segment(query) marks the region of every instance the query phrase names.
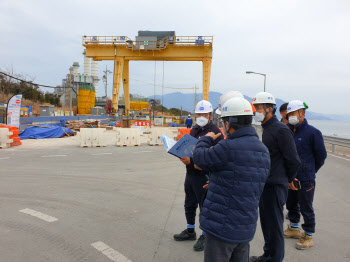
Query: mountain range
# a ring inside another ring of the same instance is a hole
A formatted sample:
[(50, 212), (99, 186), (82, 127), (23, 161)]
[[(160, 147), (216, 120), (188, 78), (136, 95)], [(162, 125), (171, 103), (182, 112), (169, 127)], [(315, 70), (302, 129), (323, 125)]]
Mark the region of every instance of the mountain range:
[[(174, 93), (165, 94), (163, 97), (163, 105), (168, 108), (176, 108), (192, 112), (194, 111), (194, 94), (186, 94), (179, 92), (172, 92)], [(306, 113), (306, 118), (310, 120), (319, 120), (340, 121), (350, 121), (350, 115), (339, 115), (323, 114), (314, 112), (307, 110)], [(213, 104), (214, 109), (218, 107), (218, 102), (220, 97), (223, 93), (211, 91), (209, 94), (209, 101)], [(162, 95), (156, 95), (155, 97), (153, 96), (148, 97), (149, 100), (154, 98), (162, 103)], [(284, 103), (287, 103), (281, 99), (276, 98), (277, 109)], [(202, 99), (202, 93), (197, 93), (197, 102)], [(244, 96), (248, 101), (252, 101), (252, 97)], [(277, 113), (278, 118), (281, 117)]]

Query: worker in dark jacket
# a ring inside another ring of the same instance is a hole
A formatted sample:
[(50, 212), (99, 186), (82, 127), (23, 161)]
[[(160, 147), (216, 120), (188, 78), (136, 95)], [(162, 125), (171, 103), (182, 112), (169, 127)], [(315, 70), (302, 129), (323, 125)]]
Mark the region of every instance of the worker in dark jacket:
[[(208, 180), (208, 171), (201, 169), (193, 163), (193, 158), (188, 157), (184, 157), (180, 159), (186, 166), (186, 175), (184, 187), (185, 189), (185, 204), (184, 204), (187, 223), (187, 228), (179, 234), (174, 234), (174, 239), (177, 241), (196, 240), (195, 223), (196, 211), (198, 206), (202, 209), (203, 198), (206, 191), (203, 187)], [(190, 130), (190, 135), (198, 139), (206, 135), (207, 133), (212, 132), (219, 135), (216, 143), (223, 139), (223, 135), (218, 127), (212, 123), (211, 119), (212, 119), (213, 108), (210, 102), (203, 100), (196, 105), (195, 111), (197, 124)], [(205, 237), (203, 233), (193, 247), (194, 251), (202, 251), (204, 248)]]
[[(289, 123), (293, 126), (294, 134), (294, 139), (302, 165), (298, 171), (296, 179), (300, 188), (297, 191), (289, 189), (287, 203), (288, 216), (290, 220), (290, 224), (284, 233), (285, 237), (292, 238), (298, 238), (299, 242), (296, 244), (296, 248), (300, 250), (308, 249), (309, 247), (313, 246), (313, 240), (312, 235), (315, 231), (315, 215), (313, 207), (313, 202), (315, 189), (316, 183), (315, 185), (316, 174), (323, 165), (327, 156), (327, 155), (322, 134), (319, 130), (309, 124), (305, 118), (305, 111), (308, 107), (306, 104), (298, 100), (293, 100), (288, 105), (287, 111), (289, 119)], [(302, 228), (305, 231), (300, 235), (299, 227), (300, 217), (300, 213), (302, 214), (304, 221)]]
[(275, 115), (276, 109), (276, 103), (274, 97), (270, 94), (266, 92), (262, 92), (257, 94), (253, 101), (256, 111), (254, 118), (256, 122), (261, 122), (263, 130), (262, 141), (268, 149), (270, 153), (271, 163), (271, 171), (262, 194), (259, 207), (261, 227), (263, 232), (265, 242), (263, 255), (259, 257), (252, 257), (250, 261), (266, 261), (281, 262), (284, 257), (284, 246), (283, 223), (284, 222), (283, 211), (287, 198), (289, 185), (295, 189), (293, 182), (300, 164), (300, 161), (293, 138), (293, 134), (289, 127), (278, 120)]
[(199, 139), (193, 154), (194, 163), (201, 168), (210, 171), (210, 181), (208, 187), (208, 192), (203, 205), (203, 209), (200, 216), (200, 228), (206, 233), (204, 262), (245, 262), (249, 260), (249, 242), (253, 239), (257, 225), (259, 200), (270, 170), (270, 159), (268, 150), (259, 139), (255, 130), (251, 125), (253, 114), (251, 104), (243, 98), (235, 97), (228, 100), (221, 109), (224, 133), (228, 138), (214, 145), (218, 136), (211, 132)]
[(192, 119), (190, 114), (189, 114), (186, 120), (186, 124), (187, 128), (188, 129), (192, 127)]
[(281, 122), (283, 122), (285, 124), (289, 124), (288, 120), (287, 111), (287, 107), (288, 103), (285, 103), (281, 105), (279, 109), (279, 112), (281, 116)]

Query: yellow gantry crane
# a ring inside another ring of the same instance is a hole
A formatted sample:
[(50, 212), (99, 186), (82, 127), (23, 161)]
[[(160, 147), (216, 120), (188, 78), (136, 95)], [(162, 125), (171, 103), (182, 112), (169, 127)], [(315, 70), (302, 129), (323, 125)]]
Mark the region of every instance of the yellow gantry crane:
[[(203, 99), (208, 100), (209, 96), (210, 75), (211, 71), (213, 36), (175, 36), (175, 32), (160, 39), (156, 35), (163, 31), (154, 31), (154, 36), (151, 31), (139, 31), (139, 35), (134, 42), (129, 38), (125, 36), (82, 36), (82, 44), (86, 49), (86, 56), (92, 58), (96, 61), (109, 60), (114, 60), (114, 78), (112, 104), (114, 110), (118, 110), (118, 99), (122, 81), (123, 85), (126, 113), (130, 108), (129, 75), (129, 61), (203, 61)], [(140, 32), (146, 32), (148, 36), (141, 35), (140, 37)]]

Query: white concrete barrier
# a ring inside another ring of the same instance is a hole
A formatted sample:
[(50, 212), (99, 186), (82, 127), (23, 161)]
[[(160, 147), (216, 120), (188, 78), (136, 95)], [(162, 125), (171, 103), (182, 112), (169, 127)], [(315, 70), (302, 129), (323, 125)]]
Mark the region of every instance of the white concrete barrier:
[(156, 127), (155, 127), (151, 127), (150, 132), (151, 132), (149, 137), (148, 145), (163, 145), (162, 138), (161, 140), (161, 135), (165, 135), (175, 140), (176, 140), (178, 133), (178, 132), (177, 128)]
[(81, 128), (80, 131), (80, 147), (106, 147), (106, 142), (104, 136), (105, 128)]
[(13, 142), (13, 139), (8, 138), (13, 135), (13, 132), (10, 132), (8, 128), (0, 128), (0, 148), (4, 148), (3, 149), (11, 147), (11, 143)]
[(141, 135), (142, 133), (139, 129), (135, 128), (118, 128), (117, 131), (117, 139), (116, 146), (140, 146), (141, 144)]

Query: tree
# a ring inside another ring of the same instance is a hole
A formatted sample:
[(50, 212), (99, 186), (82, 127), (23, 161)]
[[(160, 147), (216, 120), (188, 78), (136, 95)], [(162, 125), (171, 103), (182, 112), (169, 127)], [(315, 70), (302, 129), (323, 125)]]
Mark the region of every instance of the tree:
[(153, 99), (150, 99), (149, 102), (149, 104), (151, 104), (153, 108), (159, 106), (160, 104), (160, 100), (156, 99), (157, 100)]

